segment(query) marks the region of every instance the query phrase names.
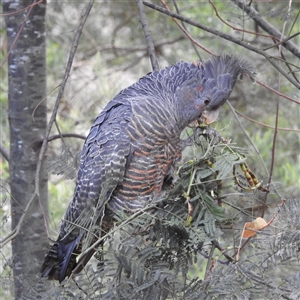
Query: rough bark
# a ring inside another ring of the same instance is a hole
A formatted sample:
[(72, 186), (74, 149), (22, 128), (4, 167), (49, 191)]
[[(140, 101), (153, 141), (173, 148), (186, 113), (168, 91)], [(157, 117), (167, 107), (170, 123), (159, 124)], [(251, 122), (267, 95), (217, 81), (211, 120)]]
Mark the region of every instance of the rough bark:
[[(35, 176), (39, 149), (32, 149), (32, 141), (43, 137), (47, 123), (46, 112), (46, 62), (45, 39), (45, 18), (46, 2), (31, 7), (33, 0), (15, 1), (3, 0), (3, 8), (7, 29), (8, 51), (9, 95), (8, 93), (9, 109), (8, 113), (10, 128), (10, 176), (11, 198), (12, 229), (16, 227), (24, 211), (25, 207), (35, 190)], [(19, 299), (23, 296), (31, 295), (35, 285), (39, 279), (39, 270), (44, 257), (45, 247), (47, 243), (47, 235), (45, 231), (43, 212), (47, 213), (47, 173), (44, 164), (39, 175), (39, 195), (29, 209), (22, 225), (22, 229), (18, 235), (12, 242), (14, 271), (15, 298)]]

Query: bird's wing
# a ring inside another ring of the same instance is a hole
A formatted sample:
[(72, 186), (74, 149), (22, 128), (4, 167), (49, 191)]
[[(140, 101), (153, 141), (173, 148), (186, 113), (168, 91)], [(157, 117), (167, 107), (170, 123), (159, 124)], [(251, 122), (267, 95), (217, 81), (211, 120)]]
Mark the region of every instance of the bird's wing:
[(123, 179), (126, 166), (127, 158), (130, 152), (130, 139), (126, 132), (126, 128), (130, 119), (131, 109), (129, 102), (121, 103), (116, 99), (111, 101), (102, 113), (98, 116), (93, 125), (83, 147), (76, 185), (73, 199), (69, 206), (62, 224), (58, 243), (59, 277), (61, 282), (68, 273), (69, 264), (75, 249), (80, 242), (83, 250), (91, 245), (95, 236), (95, 226), (99, 228), (99, 223), (101, 218), (104, 214), (105, 205), (116, 187)]

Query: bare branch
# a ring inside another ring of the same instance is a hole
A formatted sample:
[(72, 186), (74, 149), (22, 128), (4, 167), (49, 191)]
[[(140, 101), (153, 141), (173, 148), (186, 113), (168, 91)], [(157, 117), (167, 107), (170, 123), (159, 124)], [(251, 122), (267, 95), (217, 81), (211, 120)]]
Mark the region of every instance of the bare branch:
[(149, 54), (152, 67), (153, 71), (157, 71), (159, 70), (159, 66), (156, 55), (155, 50), (154, 44), (151, 36), (151, 32), (149, 27), (148, 20), (146, 14), (144, 10), (144, 6), (142, 0), (136, 0), (137, 8), (138, 6), (139, 17), (145, 37)]

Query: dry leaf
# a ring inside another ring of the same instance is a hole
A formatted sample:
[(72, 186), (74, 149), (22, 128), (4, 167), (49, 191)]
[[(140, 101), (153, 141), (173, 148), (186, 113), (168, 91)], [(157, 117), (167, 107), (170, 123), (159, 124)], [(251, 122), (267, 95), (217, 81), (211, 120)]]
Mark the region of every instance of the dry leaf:
[(242, 235), (242, 238), (249, 238), (255, 235), (257, 231), (261, 230), (262, 229), (266, 226), (267, 226), (267, 223), (263, 218), (259, 217), (252, 222), (247, 222), (245, 223)]

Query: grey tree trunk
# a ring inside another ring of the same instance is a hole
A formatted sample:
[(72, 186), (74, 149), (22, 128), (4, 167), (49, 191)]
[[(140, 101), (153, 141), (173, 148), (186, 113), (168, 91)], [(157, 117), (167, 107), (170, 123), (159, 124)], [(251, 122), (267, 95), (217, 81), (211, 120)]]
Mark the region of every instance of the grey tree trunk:
[[(47, 123), (46, 112), (46, 62), (45, 39), (45, 20), (46, 2), (30, 7), (35, 1), (31, 0), (15, 1), (3, 0), (3, 8), (7, 29), (7, 35), (9, 56), (8, 61), (9, 85), (9, 110), (8, 114), (10, 126), (10, 176), (11, 198), (12, 229), (16, 227), (30, 198), (34, 193), (36, 168), (40, 149), (32, 146), (34, 141), (43, 137)], [(47, 214), (47, 175), (44, 163), (40, 174), (39, 199), (36, 197), (25, 217), (20, 233), (12, 242), (14, 269), (14, 283), (16, 300), (28, 295), (34, 296), (35, 286), (39, 279), (39, 271), (44, 257), (47, 238), (43, 213)]]

